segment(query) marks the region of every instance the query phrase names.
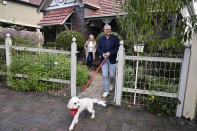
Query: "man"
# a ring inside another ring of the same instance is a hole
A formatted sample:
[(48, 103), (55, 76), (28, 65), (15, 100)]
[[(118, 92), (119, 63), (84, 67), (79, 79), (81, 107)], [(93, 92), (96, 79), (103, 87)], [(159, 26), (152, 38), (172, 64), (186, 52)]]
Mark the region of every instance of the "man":
[[(105, 25), (104, 28), (105, 35), (99, 38), (98, 43), (97, 49), (101, 57), (101, 62), (106, 58), (105, 62), (104, 63), (101, 68), (102, 69), (102, 73), (104, 82), (104, 92), (103, 97), (107, 97), (109, 93), (109, 91), (113, 90), (113, 89), (115, 85), (115, 80), (116, 64), (116, 60), (117, 54), (119, 47), (119, 40), (117, 36), (111, 34), (111, 26), (109, 25)], [(110, 84), (108, 81), (108, 72), (110, 76)]]

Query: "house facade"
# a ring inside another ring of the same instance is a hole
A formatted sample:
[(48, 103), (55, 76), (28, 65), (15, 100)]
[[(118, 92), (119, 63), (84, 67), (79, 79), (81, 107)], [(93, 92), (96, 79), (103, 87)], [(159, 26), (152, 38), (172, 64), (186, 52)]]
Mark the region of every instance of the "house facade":
[(96, 37), (99, 33), (103, 31), (103, 26), (106, 24), (110, 24), (112, 27), (112, 31), (116, 31), (115, 32), (119, 31), (115, 18), (116, 15), (114, 10), (112, 1), (110, 0), (42, 0), (42, 1), (39, 8), (38, 9), (38, 13), (43, 12), (44, 16), (42, 20), (37, 24), (43, 28), (45, 32), (45, 40), (48, 41), (54, 41), (56, 37), (56, 35), (65, 30), (74, 30), (83, 34), (86, 40), (88, 38), (89, 34), (93, 34)]
[(43, 18), (43, 13), (38, 14), (37, 11), (37, 9), (40, 4), (41, 0), (4, 0), (0, 0), (0, 26), (4, 28), (12, 26), (19, 26), (23, 29), (29, 30), (32, 31), (39, 31), (41, 28), (41, 26), (37, 25), (39, 21)]

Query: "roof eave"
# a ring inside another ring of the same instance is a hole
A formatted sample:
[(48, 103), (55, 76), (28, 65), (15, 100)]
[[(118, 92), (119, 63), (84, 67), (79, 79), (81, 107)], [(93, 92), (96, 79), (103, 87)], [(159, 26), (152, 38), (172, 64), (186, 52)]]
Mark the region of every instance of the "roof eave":
[(45, 26), (50, 26), (57, 25), (61, 25), (61, 23), (51, 23), (47, 24), (37, 24), (42, 27)]
[[(106, 14), (98, 15), (86, 16), (84, 17), (85, 19), (94, 18), (107, 17), (113, 17), (117, 15), (114, 13), (112, 14)], [(125, 15), (127, 13), (117, 13), (120, 15)]]
[(99, 7), (99, 6), (87, 3), (84, 3), (84, 5), (85, 5), (92, 8), (96, 9), (100, 9), (102, 7)]

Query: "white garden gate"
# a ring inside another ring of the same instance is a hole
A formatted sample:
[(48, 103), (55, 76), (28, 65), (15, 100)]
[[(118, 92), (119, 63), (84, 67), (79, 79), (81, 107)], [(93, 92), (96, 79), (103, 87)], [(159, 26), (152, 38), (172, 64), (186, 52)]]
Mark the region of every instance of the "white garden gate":
[[(182, 113), (184, 98), (186, 83), (187, 74), (190, 54), (190, 50), (189, 46), (186, 46), (184, 58), (170, 58), (165, 56), (163, 57), (157, 57), (137, 56), (133, 56), (125, 55), (124, 50), (123, 41), (121, 41), (117, 59), (118, 63), (117, 62), (116, 83), (116, 87), (114, 100), (117, 105), (120, 105), (122, 102), (135, 105), (146, 105), (148, 101), (153, 101), (156, 96), (162, 100), (165, 101), (173, 102), (174, 98), (179, 100), (180, 102), (177, 107), (176, 112), (176, 116), (181, 117)], [(165, 108), (170, 108), (169, 106)]]

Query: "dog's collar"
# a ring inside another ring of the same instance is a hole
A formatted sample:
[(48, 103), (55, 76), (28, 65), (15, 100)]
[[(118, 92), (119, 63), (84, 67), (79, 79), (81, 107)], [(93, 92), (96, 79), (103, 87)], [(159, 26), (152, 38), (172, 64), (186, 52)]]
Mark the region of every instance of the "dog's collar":
[(70, 112), (70, 116), (74, 117), (77, 113), (78, 112), (78, 108), (76, 109), (71, 109)]

